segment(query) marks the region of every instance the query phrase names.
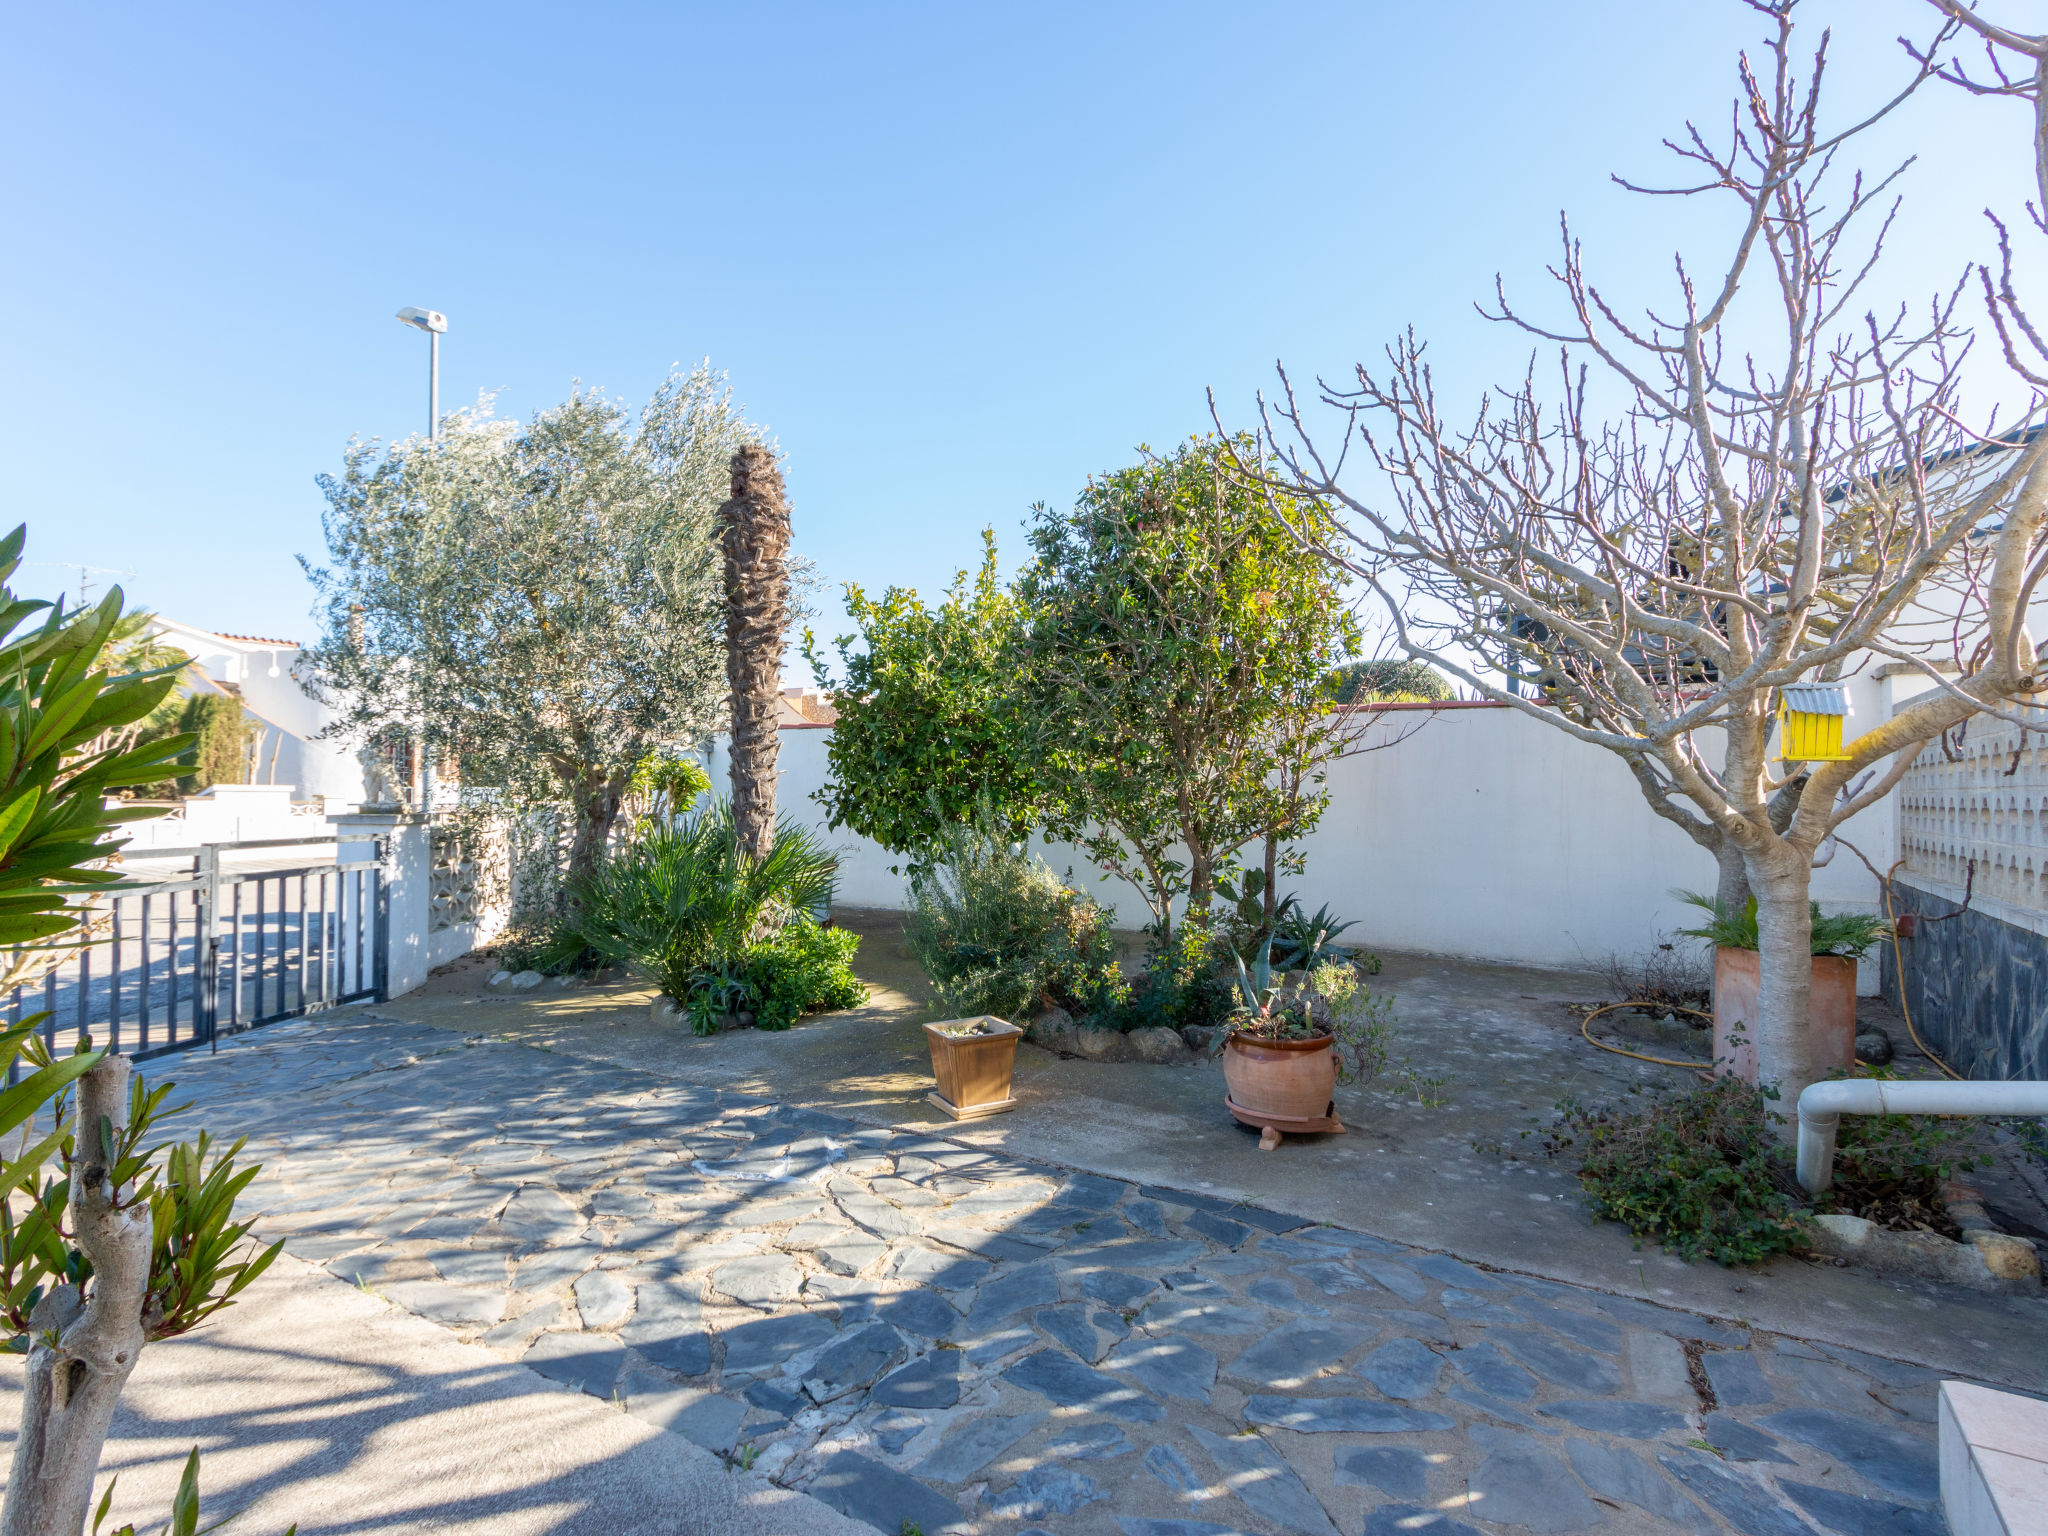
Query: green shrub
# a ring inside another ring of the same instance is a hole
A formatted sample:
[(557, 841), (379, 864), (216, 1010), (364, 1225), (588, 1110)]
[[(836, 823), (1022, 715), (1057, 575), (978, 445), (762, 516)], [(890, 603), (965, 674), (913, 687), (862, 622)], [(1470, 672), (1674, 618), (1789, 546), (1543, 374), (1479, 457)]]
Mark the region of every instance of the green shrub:
[(749, 948), (800, 914), (820, 922), (828, 915), (838, 860), (809, 830), (785, 817), (779, 820), (772, 850), (757, 861), (739, 843), (730, 806), (721, 800), (703, 811), (680, 817), (671, 828), (656, 828), (585, 876), (569, 882), (566, 923), (601, 963), (623, 963), (654, 982), (669, 998), (686, 1005), (699, 974), (712, 967), (743, 967)]
[(1082, 1022), (1125, 1031), (1147, 1027), (1216, 1026), (1228, 1018), (1236, 1002), (1236, 989), (1219, 974), (1219, 964), (1228, 947), (1212, 928), (1193, 918), (1185, 919), (1163, 947), (1155, 937), (1142, 975), (1129, 983), (1105, 980), (1081, 1003), (1090, 1016)]
[[(1977, 1151), (1970, 1121), (1932, 1116), (1880, 1115), (1844, 1115), (1839, 1121), (1832, 1185), (1813, 1201), (1817, 1210), (1856, 1215), (1893, 1229), (1908, 1230), (1925, 1227), (1955, 1239), (1961, 1234), (1941, 1199), (1941, 1183), (1977, 1167), (1990, 1167), (1991, 1159)], [(1867, 1075), (1891, 1080), (1898, 1075), (1892, 1068), (1873, 1068)]]
[(803, 1014), (856, 1007), (867, 1000), (867, 989), (854, 975), (851, 965), (860, 937), (849, 930), (821, 927), (801, 915), (773, 936), (747, 949), (744, 969), (757, 1029), (786, 1030)]
[(947, 825), (929, 867), (913, 872), (905, 942), (930, 981), (937, 1009), (945, 1016), (993, 1015), (1007, 1019), (1027, 1019), (1042, 1007), (1058, 1004), (1081, 1012), (1115, 981), (1115, 949), (1103, 908), (1067, 886), (1043, 863), (1009, 840), (984, 802), (972, 821)]
[(1705, 1256), (1725, 1265), (1747, 1264), (1805, 1246), (1803, 1209), (1790, 1173), (1772, 1140), (1765, 1092), (1734, 1077), (1722, 1077), (1691, 1091), (1662, 1096), (1638, 1113), (1584, 1108), (1569, 1100), (1560, 1106), (1564, 1118), (1544, 1144), (1552, 1154), (1575, 1150), (1580, 1156), (1579, 1180), (1595, 1213), (1623, 1222), (1639, 1239), (1648, 1237), (1687, 1260)]
[[(1811, 952), (1816, 956), (1837, 956), (1859, 960), (1875, 944), (1893, 937), (1888, 923), (1874, 914), (1842, 913), (1824, 916), (1817, 901), (1811, 904)], [(1681, 891), (1673, 893), (1710, 914), (1708, 921), (1699, 928), (1677, 930), (1682, 936), (1708, 940), (1718, 947), (1755, 950), (1759, 948), (1758, 902), (1753, 894), (1738, 911), (1730, 913), (1721, 898)]]
[(500, 966), (510, 972), (536, 971), (549, 976), (568, 975), (596, 969), (603, 962), (591, 949), (578, 929), (566, 920), (557, 919), (509, 930), (498, 939), (494, 947)]

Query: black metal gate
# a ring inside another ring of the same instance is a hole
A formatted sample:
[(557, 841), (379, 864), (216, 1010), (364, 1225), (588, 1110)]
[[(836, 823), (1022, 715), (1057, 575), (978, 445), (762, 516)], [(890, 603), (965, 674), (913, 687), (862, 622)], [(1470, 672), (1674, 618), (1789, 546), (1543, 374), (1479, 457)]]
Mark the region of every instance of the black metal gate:
[[(177, 875), (138, 878), (133, 886), (95, 899), (85, 937), (39, 980), (12, 989), (4, 1008), (9, 1023), (46, 1010), (42, 1033), (54, 1051), (66, 1051), (81, 1035), (140, 1060), (208, 1043), (243, 1030), (350, 1002), (382, 999), (386, 983), (389, 907), (381, 841), (326, 838), (242, 842), (140, 852), (150, 862), (190, 858), (191, 870)], [(268, 849), (307, 849), (307, 857), (284, 868), (223, 867), (223, 859)]]

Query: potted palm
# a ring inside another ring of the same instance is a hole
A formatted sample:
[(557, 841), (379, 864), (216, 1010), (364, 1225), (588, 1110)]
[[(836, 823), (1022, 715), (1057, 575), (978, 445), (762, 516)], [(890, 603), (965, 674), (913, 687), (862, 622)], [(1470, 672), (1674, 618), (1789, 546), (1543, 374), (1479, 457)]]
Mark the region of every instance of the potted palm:
[[(1761, 975), (1757, 899), (1752, 895), (1740, 909), (1731, 911), (1721, 899), (1691, 892), (1679, 892), (1680, 897), (1710, 914), (1701, 927), (1679, 930), (1682, 935), (1707, 940), (1715, 945), (1713, 1000), (1713, 1057), (1716, 1074), (1732, 1074), (1753, 1083), (1758, 1079), (1756, 1047), (1749, 1028), (1758, 1016)], [(1811, 903), (1812, 959), (1809, 999), (1811, 1061), (1815, 1077), (1853, 1070), (1855, 1061), (1857, 961), (1874, 945), (1893, 936), (1891, 928), (1875, 914), (1823, 914), (1818, 903)]]
[(976, 1119), (1011, 1110), (1015, 1104), (1011, 1085), (1017, 1046), (1024, 1034), (1020, 1028), (992, 1015), (928, 1023), (924, 1026), (938, 1088), (927, 1096), (928, 1101), (955, 1120)]
[(1273, 983), (1270, 936), (1261, 946), (1250, 971), (1237, 960), (1239, 1001), (1219, 1039), (1226, 1086), (1226, 1108), (1242, 1124), (1261, 1128), (1261, 1150), (1277, 1148), (1283, 1133), (1344, 1133), (1334, 1102), (1335, 1083), (1374, 1075), (1384, 1062), (1386, 1038), (1391, 1026), (1390, 998), (1367, 997), (1363, 1010), (1349, 1010), (1357, 991), (1357, 974), (1348, 964), (1328, 963), (1314, 970), (1304, 985), (1291, 991)]

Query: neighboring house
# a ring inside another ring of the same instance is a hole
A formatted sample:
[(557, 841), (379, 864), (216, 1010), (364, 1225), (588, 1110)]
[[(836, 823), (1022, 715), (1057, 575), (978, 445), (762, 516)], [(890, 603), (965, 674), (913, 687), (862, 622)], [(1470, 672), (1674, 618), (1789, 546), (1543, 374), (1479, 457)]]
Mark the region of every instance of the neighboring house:
[(336, 718), (335, 712), (307, 693), (292, 673), (300, 646), (288, 639), (215, 633), (159, 615), (153, 620), (153, 633), (193, 658), (181, 688), (187, 694), (206, 687), (237, 700), (262, 728), (252, 758), (252, 784), (289, 787), (293, 801), (324, 800), (329, 811), (353, 810), (364, 798), (363, 771), (355, 749), (341, 741), (318, 737)]

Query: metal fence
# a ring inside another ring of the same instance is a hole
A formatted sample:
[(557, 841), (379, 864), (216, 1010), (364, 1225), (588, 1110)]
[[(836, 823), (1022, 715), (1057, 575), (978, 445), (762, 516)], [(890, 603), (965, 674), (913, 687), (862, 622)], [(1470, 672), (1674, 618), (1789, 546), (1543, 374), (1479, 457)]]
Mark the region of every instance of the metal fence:
[[(83, 941), (36, 983), (14, 988), (4, 1007), (10, 1024), (47, 1011), (40, 1030), (53, 1051), (67, 1051), (81, 1036), (141, 1060), (220, 1039), (246, 1029), (353, 1001), (381, 998), (385, 987), (389, 920), (382, 845), (376, 841), (327, 838), (243, 842), (147, 852), (150, 862), (190, 860), (189, 871), (134, 877), (132, 885), (96, 899)], [(223, 857), (273, 849), (318, 850), (288, 867), (223, 867)]]

